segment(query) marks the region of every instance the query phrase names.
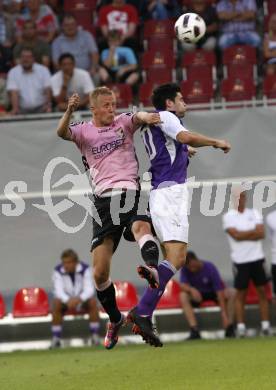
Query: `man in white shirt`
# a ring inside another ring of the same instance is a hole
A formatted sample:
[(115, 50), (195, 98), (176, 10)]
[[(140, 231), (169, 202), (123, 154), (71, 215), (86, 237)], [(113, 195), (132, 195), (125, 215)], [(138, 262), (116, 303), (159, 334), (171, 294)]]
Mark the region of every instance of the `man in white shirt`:
[(237, 290), (236, 299), (236, 308), (237, 328), (238, 336), (243, 337), (246, 335), (245, 317), (244, 309), (249, 281), (253, 281), (258, 293), (260, 307), (262, 332), (265, 336), (270, 334), (269, 308), (265, 290), (265, 286), (267, 282), (267, 278), (264, 267), (265, 260), (262, 245), (262, 241), (265, 235), (262, 215), (257, 210), (246, 208), (246, 195), (244, 191), (233, 195), (234, 208), (226, 213), (223, 217), (223, 227), (228, 235), (231, 253), (231, 257), (234, 265), (234, 285)]
[(75, 314), (78, 313), (88, 312), (90, 321), (89, 326), (91, 337), (91, 342), (94, 344), (99, 344), (99, 317), (96, 299), (95, 298), (95, 289), (92, 283), (92, 275), (90, 267), (85, 263), (79, 261), (78, 256), (72, 249), (66, 249), (61, 255), (61, 264), (56, 266), (53, 275), (54, 294), (53, 309), (52, 336), (52, 347), (56, 348), (61, 346), (62, 325), (62, 317), (67, 312)]
[(67, 107), (69, 98), (73, 93), (77, 93), (80, 98), (80, 102), (79, 109), (87, 109), (89, 101), (89, 95), (95, 88), (94, 84), (91, 79), (90, 74), (86, 70), (80, 69), (75, 67), (75, 59), (73, 55), (69, 53), (63, 53), (59, 58), (59, 64), (60, 70), (51, 77), (51, 85), (53, 96), (59, 110), (61, 111), (65, 111)]
[(7, 84), (7, 91), (9, 91), (12, 108), (11, 113), (12, 115), (21, 114), (26, 114), (47, 112), (51, 112), (51, 100), (50, 81), (51, 77), (48, 68), (35, 62), (33, 53), (31, 49), (24, 48), (21, 52), (20, 57), (20, 64), (11, 69), (8, 73)]
[(268, 226), (269, 237), (271, 241), (271, 271), (272, 275), (273, 287), (274, 295), (276, 295), (276, 210), (274, 210), (267, 215), (266, 220), (267, 228)]

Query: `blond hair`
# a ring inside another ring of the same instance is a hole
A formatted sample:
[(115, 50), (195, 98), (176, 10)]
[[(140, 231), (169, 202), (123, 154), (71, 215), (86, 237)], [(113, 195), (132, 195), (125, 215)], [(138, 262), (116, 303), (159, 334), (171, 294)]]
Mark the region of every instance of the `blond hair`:
[(95, 105), (99, 96), (104, 95), (114, 95), (114, 92), (109, 88), (105, 86), (101, 86), (103, 87), (98, 87), (91, 92), (90, 95), (90, 103), (93, 105)]

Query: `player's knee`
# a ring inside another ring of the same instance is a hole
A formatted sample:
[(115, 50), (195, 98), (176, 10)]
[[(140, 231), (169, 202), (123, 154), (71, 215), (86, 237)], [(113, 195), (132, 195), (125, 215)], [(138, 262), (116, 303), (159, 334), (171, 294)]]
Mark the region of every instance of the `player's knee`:
[(88, 306), (89, 310), (95, 310), (97, 306), (97, 302), (95, 298), (93, 297), (89, 299), (88, 302)]
[(62, 312), (62, 301), (59, 299), (55, 298), (53, 301), (53, 313), (58, 313), (58, 314)]
[(102, 285), (103, 284), (108, 281), (109, 277), (109, 275), (107, 271), (103, 269), (99, 269), (95, 268), (93, 274), (94, 279), (96, 286)]
[(183, 292), (180, 293), (180, 298), (183, 306), (185, 306), (189, 304), (190, 302), (190, 297), (188, 293), (183, 291)]
[(258, 286), (257, 289), (260, 301), (261, 300), (265, 300), (267, 299), (266, 296), (265, 287), (263, 286)]
[(149, 223), (144, 221), (135, 221), (132, 225), (131, 230), (135, 238), (138, 236), (146, 235), (147, 234), (151, 234), (151, 227)]

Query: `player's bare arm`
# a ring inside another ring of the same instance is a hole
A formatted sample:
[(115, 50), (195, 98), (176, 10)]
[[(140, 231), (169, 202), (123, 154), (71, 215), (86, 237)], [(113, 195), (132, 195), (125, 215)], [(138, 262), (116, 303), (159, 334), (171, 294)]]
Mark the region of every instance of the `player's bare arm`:
[(138, 127), (145, 124), (150, 125), (155, 125), (161, 123), (161, 119), (159, 113), (151, 113), (140, 111), (135, 114), (133, 118), (133, 124), (137, 127)]
[(71, 141), (71, 133), (69, 129), (70, 121), (71, 121), (71, 117), (74, 111), (76, 110), (80, 103), (80, 99), (78, 94), (73, 94), (69, 99), (66, 111), (65, 112), (60, 120), (58, 125), (57, 132), (58, 136), (64, 139), (65, 140)]
[(198, 147), (211, 146), (215, 148), (218, 148), (224, 151), (224, 153), (228, 153), (230, 151), (231, 147), (230, 143), (227, 141), (208, 137), (198, 133), (182, 131), (176, 137), (178, 142), (189, 145), (193, 147)]

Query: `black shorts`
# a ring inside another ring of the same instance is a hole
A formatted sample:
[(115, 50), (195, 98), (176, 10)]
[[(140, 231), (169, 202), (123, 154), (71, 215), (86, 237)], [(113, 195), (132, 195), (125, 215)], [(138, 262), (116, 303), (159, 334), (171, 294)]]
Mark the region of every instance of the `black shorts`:
[(242, 264), (234, 264), (234, 287), (239, 290), (247, 290), (250, 280), (252, 280), (255, 286), (264, 286), (268, 281), (264, 265), (266, 259), (261, 259), (259, 260)]
[[(119, 195), (115, 195), (111, 197), (100, 197), (94, 196), (94, 205), (98, 215), (93, 220), (93, 234), (91, 244), (91, 252), (103, 242), (104, 238), (111, 237), (114, 243), (113, 249), (113, 253), (115, 252), (123, 234), (126, 240), (131, 241), (135, 241), (135, 240), (131, 231), (132, 224), (136, 221), (143, 221), (151, 223), (150, 217), (146, 215), (138, 215), (138, 211), (140, 195), (140, 191), (128, 190)], [(118, 210), (123, 210), (119, 214)]]
[(192, 306), (196, 308), (200, 307), (201, 303), (205, 301), (213, 301), (218, 302), (216, 291), (215, 293), (214, 291), (212, 292), (201, 293), (202, 299), (202, 301), (201, 302), (197, 302), (192, 300), (191, 302)]
[(273, 291), (275, 295), (276, 293), (276, 265), (274, 264), (272, 264), (271, 267), (272, 280), (273, 284)]

